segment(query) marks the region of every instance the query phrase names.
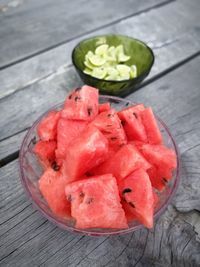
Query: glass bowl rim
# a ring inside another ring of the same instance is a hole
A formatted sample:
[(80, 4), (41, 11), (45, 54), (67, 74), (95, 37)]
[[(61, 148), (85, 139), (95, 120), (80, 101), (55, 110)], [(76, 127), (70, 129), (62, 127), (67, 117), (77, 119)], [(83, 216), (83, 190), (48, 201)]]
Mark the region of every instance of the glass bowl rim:
[[(54, 224), (62, 229), (67, 230), (70, 232), (75, 232), (86, 235), (91, 236), (101, 236), (116, 235), (129, 233), (135, 231), (139, 229), (146, 228), (141, 224), (125, 229), (116, 230), (109, 232), (92, 231), (85, 229), (80, 229), (69, 226), (59, 221), (52, 215), (47, 213), (37, 202), (30, 190), (23, 170), (23, 157), (24, 159), (23, 153), (27, 140), (32, 133), (32, 131), (45, 115), (46, 115), (52, 110), (58, 108), (65, 103), (63, 102), (55, 105), (50, 108), (39, 117), (32, 125), (29, 129), (24, 138), (21, 145), (19, 155), (19, 161), (20, 179), (23, 186), (26, 194), (38, 211), (42, 213), (44, 217)], [(176, 143), (169, 129), (165, 123), (156, 115), (156, 118), (165, 130), (170, 138), (174, 147), (176, 155), (177, 161), (177, 166), (175, 174), (175, 179), (174, 184), (170, 193), (168, 197), (164, 202), (162, 206), (154, 213), (154, 221), (165, 211), (168, 205), (174, 196), (177, 190), (177, 188), (180, 182), (180, 154)], [(116, 96), (100, 95), (99, 98), (110, 100), (111, 99), (115, 102), (124, 102), (124, 104), (131, 104), (135, 105), (138, 103), (133, 102), (128, 99), (124, 99)]]
[[(118, 34), (105, 34), (103, 35), (97, 35), (83, 39), (79, 42), (78, 42), (74, 48), (73, 48), (71, 57), (73, 65), (74, 65), (77, 70), (81, 72), (81, 74), (87, 77), (88, 78), (93, 78), (96, 82), (100, 82), (113, 83), (120, 84), (126, 82), (134, 81), (136, 82), (138, 81), (143, 77), (147, 76), (151, 69), (155, 61), (155, 56), (153, 51), (145, 42), (140, 40), (141, 39), (134, 38), (130, 36), (126, 35)], [(76, 50), (81, 44), (82, 43), (86, 41), (100, 37), (105, 37), (107, 36), (118, 36), (123, 38), (125, 37), (133, 40), (134, 41), (138, 41), (136, 42), (140, 43), (145, 46), (150, 53), (152, 57), (152, 61), (148, 69), (144, 72), (138, 76), (134, 78), (127, 79), (118, 81), (116, 80), (107, 80), (98, 78), (93, 76), (86, 73), (78, 66), (77, 65), (75, 61), (75, 54)]]

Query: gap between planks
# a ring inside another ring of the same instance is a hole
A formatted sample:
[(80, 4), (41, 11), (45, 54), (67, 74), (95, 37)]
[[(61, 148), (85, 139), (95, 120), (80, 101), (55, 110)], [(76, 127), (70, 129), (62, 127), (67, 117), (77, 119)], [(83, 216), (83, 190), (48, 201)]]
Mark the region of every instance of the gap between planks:
[[(139, 90), (143, 88), (151, 83), (155, 82), (156, 80), (160, 79), (169, 73), (181, 67), (189, 62), (193, 60), (197, 57), (200, 56), (200, 51), (198, 51), (198, 52), (179, 62), (173, 66), (167, 69), (151, 78), (146, 82), (144, 82), (141, 86), (136, 89)], [(19, 150), (15, 151), (15, 152), (0, 160), (0, 168), (8, 164), (19, 157)], [(11, 137), (6, 137), (8, 138), (2, 139), (5, 140)], [(17, 133), (12, 136), (19, 134)], [(24, 132), (27, 130), (26, 128), (24, 131)], [(20, 133), (23, 132), (23, 131), (20, 131)], [(1, 139), (0, 141), (2, 141)]]
[(87, 31), (72, 38), (69, 38), (56, 44), (44, 49), (42, 49), (37, 52), (31, 54), (9, 63), (2, 66), (0, 66), (0, 70), (3, 70), (16, 64), (23, 62), (23, 61), (51, 50), (62, 45), (77, 39), (84, 36), (105, 28), (113, 25), (129, 18), (140, 15), (140, 14), (145, 13), (158, 8), (162, 7), (171, 3), (175, 1), (176, 0), (167, 0), (167, 1), (159, 3), (155, 5), (131, 14), (122, 18), (115, 20), (111, 22), (98, 27), (89, 31)]

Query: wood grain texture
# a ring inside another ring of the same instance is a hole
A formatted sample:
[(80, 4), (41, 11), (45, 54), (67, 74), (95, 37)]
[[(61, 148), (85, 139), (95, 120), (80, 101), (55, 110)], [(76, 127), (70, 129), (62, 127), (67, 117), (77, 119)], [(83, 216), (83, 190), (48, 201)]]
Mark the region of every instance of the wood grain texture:
[(141, 39), (148, 43), (154, 50), (156, 57), (155, 65), (149, 78), (163, 71), (199, 51), (199, 44), (200, 40), (199, 33), (199, 20), (200, 8), (197, 0), (188, 1), (186, 0), (171, 2), (167, 5), (141, 13), (140, 15), (128, 18), (115, 24), (96, 31), (93, 33), (84, 35), (84, 37), (80, 37), (73, 40), (48, 51), (5, 69), (0, 72), (1, 87), (0, 94), (0, 99), (14, 92), (54, 74), (62, 72), (65, 67), (71, 64), (71, 52), (74, 46), (82, 39), (94, 35), (109, 33), (111, 32), (125, 34)]
[(116, 0), (114, 6), (112, 2), (103, 0), (103, 1), (94, 0), (89, 2), (84, 0), (69, 1), (61, 0), (57, 1), (51, 0), (42, 1), (38, 0), (31, 0), (27, 1), (22, 0), (8, 1), (18, 3), (15, 8), (8, 5), (3, 6), (8, 8), (3, 12), (0, 8), (0, 34), (1, 38), (0, 61), (0, 66), (2, 67), (44, 51), (85, 33), (108, 24), (139, 12), (143, 10), (151, 8), (160, 3), (166, 2), (166, 0), (155, 0), (143, 1), (127, 0), (125, 5), (121, 0)]
[[(199, 124), (200, 99), (199, 82), (200, 71), (198, 67), (200, 63), (200, 56), (181, 67), (133, 94), (129, 98), (133, 101), (143, 102), (148, 105), (152, 105), (158, 114), (168, 125), (176, 140), (180, 150), (183, 171), (181, 175), (181, 182), (176, 195), (168, 209), (156, 222), (154, 229), (150, 231), (145, 229), (121, 236), (97, 238), (72, 234), (59, 229), (46, 220), (35, 210), (27, 199), (20, 184), (17, 160), (0, 169), (0, 247), (0, 266), (86, 266), (108, 266), (112, 267), (121, 266), (163, 266), (198, 267), (200, 262), (200, 215), (199, 158), (200, 149), (199, 142), (200, 131)], [(187, 75), (187, 79), (182, 78)]]
[(18, 169), (18, 162), (17, 160), (0, 169), (0, 207), (0, 266), (74, 266), (97, 267), (108, 266), (112, 267), (121, 266), (163, 266), (198, 267), (200, 260), (200, 244), (196, 230), (199, 226), (200, 214), (196, 211), (185, 213), (178, 212), (173, 206), (173, 202), (168, 208), (164, 214), (156, 221), (154, 229), (150, 230), (143, 229), (130, 234), (118, 236), (97, 238), (75, 234), (59, 229), (56, 226), (49, 222), (35, 209), (27, 198), (20, 183)]
[(3, 141), (0, 142), (0, 167), (7, 163), (5, 162), (10, 162), (12, 159), (12, 155), (16, 153), (16, 151), (19, 151), (21, 145), (26, 133), (27, 133), (27, 130), (25, 130), (8, 138)]
[[(30, 126), (35, 119), (43, 112), (56, 103), (63, 101), (67, 91), (74, 87), (78, 86), (81, 84), (80, 80), (72, 67), (68, 66), (63, 66), (47, 77), (36, 82), (31, 85), (21, 88), (6, 97), (0, 98), (0, 113), (5, 115), (0, 118), (0, 138), (3, 139), (12, 135)], [(192, 54), (197, 52), (199, 48), (200, 32), (196, 31), (196, 34), (193, 39), (189, 38), (187, 34), (185, 35), (178, 41), (166, 46), (164, 44), (159, 48), (155, 49), (156, 58), (156, 62), (151, 74), (150, 78), (152, 78), (180, 62)], [(174, 11), (174, 7), (170, 8), (170, 5), (165, 7), (163, 14), (158, 13), (156, 20), (153, 12), (140, 29), (141, 33), (144, 28), (148, 28), (151, 24), (152, 31), (156, 31), (159, 24), (161, 27), (158, 31), (157, 36), (151, 37), (154, 39), (159, 38), (159, 44), (168, 33), (168, 39), (172, 38), (171, 29), (177, 28), (173, 26), (176, 25), (183, 15), (183, 9), (177, 9), (180, 13), (179, 15)], [(129, 26), (126, 22), (123, 26), (123, 22), (117, 26), (119, 30), (128, 28), (127, 32), (132, 30), (133, 21), (130, 21)], [(186, 13), (186, 18), (194, 23), (193, 26), (189, 25), (186, 29), (194, 30), (198, 22), (196, 20), (194, 9), (194, 20), (190, 19), (189, 14)], [(136, 20), (133, 25), (139, 26), (144, 19), (142, 15), (136, 24)], [(169, 22), (168, 17), (173, 14), (172, 18)], [(184, 49), (182, 43), (183, 39), (185, 40), (184, 45)], [(189, 39), (190, 44), (186, 43)], [(180, 27), (181, 31), (184, 28)], [(162, 29), (165, 24), (165, 27)]]

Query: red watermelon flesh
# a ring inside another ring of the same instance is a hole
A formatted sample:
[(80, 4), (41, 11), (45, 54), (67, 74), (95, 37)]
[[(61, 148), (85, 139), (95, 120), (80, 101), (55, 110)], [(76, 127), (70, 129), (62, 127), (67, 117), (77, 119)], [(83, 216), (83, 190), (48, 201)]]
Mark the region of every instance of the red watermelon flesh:
[[(121, 200), (122, 206), (125, 212), (126, 217), (128, 222), (131, 222), (137, 220), (137, 218), (136, 214), (132, 212), (132, 208), (133, 209), (123, 198)], [(154, 206), (154, 210), (158, 204), (159, 200), (158, 196), (153, 190)]]
[(153, 190), (154, 206), (154, 209), (156, 209), (156, 208), (159, 203), (159, 198), (156, 192)]
[(57, 130), (57, 124), (60, 117), (60, 111), (50, 111), (47, 116), (43, 119), (42, 120), (38, 126), (37, 130), (39, 138), (44, 141), (55, 140), (56, 140)]
[(77, 137), (79, 136), (86, 126), (88, 122), (87, 121), (69, 120), (61, 118), (58, 123), (57, 130), (57, 144), (56, 157), (59, 159), (65, 159), (69, 144)]
[(154, 166), (151, 167), (151, 168), (147, 170), (147, 172), (151, 181), (153, 187), (160, 191), (163, 191), (165, 188), (167, 183), (172, 177), (172, 171), (168, 169), (165, 170), (157, 168)]
[(109, 102), (105, 102), (107, 103), (99, 104), (99, 113), (103, 112), (108, 111), (111, 109), (110, 103)]
[(41, 163), (45, 169), (51, 166), (54, 161), (55, 163), (55, 150), (57, 145), (55, 141), (38, 141), (34, 147), (33, 150), (36, 155), (37, 155), (41, 162)]
[(94, 119), (98, 113), (98, 90), (92, 87), (85, 85), (83, 87), (75, 89), (66, 99), (63, 111), (62, 111), (61, 115), (63, 118), (70, 119), (79, 120), (90, 121)]
[(65, 191), (67, 199), (71, 202), (71, 214), (76, 220), (76, 227), (81, 229), (92, 228), (119, 228), (119, 229), (128, 227), (125, 215), (120, 202), (120, 199), (117, 185), (116, 180), (110, 173), (106, 175), (93, 177), (81, 181), (77, 181), (69, 184), (65, 187)]
[(108, 168), (110, 167), (105, 167), (111, 163), (109, 162), (111, 161), (107, 160), (113, 158), (116, 153), (112, 148), (108, 147), (108, 151), (107, 153), (105, 162), (104, 162), (96, 167), (93, 168), (85, 174), (89, 177), (91, 176), (104, 174), (109, 173)]
[(133, 140), (137, 140), (145, 142), (147, 141), (147, 137), (146, 133), (140, 114), (144, 108), (145, 107), (141, 104), (138, 105), (134, 106), (133, 106), (118, 112), (118, 115), (122, 122), (122, 124), (126, 133), (127, 137), (129, 141)]
[(89, 171), (96, 166), (102, 163), (106, 159), (108, 150), (108, 142), (105, 136), (95, 127), (90, 126), (84, 129), (81, 135), (78, 137), (69, 145), (66, 157), (63, 163), (63, 172), (66, 177), (67, 181), (73, 181), (77, 179)]
[(116, 177), (119, 182), (121, 180), (137, 169), (142, 168), (146, 170), (150, 168), (151, 166), (141, 154), (134, 145), (130, 144), (127, 145), (125, 145), (118, 150), (115, 154), (102, 164), (96, 168), (92, 169), (92, 173), (96, 175), (102, 174), (111, 173)]
[(130, 207), (130, 206), (123, 198), (121, 201), (123, 209), (124, 209), (125, 215), (128, 222), (132, 222), (137, 220), (137, 216), (136, 218), (135, 214), (132, 213), (132, 207)]
[(114, 109), (111, 109), (111, 110), (100, 113), (90, 124), (96, 127), (105, 135), (108, 140), (109, 146), (116, 150), (117, 150), (123, 145), (127, 143), (127, 139), (123, 128), (121, 124), (121, 122), (117, 114)]
[(139, 169), (134, 172), (124, 179), (123, 179), (119, 185), (119, 189), (121, 197), (127, 202), (131, 209), (130, 210), (137, 219), (139, 221), (143, 224), (148, 228), (152, 228), (153, 226), (154, 199), (153, 192), (150, 180), (148, 174), (143, 169)]
[(134, 141), (130, 141), (127, 143), (133, 144), (140, 152), (142, 148), (145, 143), (141, 141), (136, 140)]
[(154, 165), (160, 169), (162, 169), (167, 170), (165, 169), (171, 170), (176, 168), (177, 164), (176, 155), (173, 149), (171, 149), (163, 145), (157, 145), (145, 144), (144, 146), (143, 144), (141, 151), (144, 156), (150, 163)]
[(142, 120), (144, 127), (146, 131), (148, 142), (151, 144), (161, 144), (162, 142), (162, 136), (156, 120), (156, 119), (152, 110), (150, 106), (149, 108), (147, 108), (143, 111), (141, 113)]
[(41, 177), (39, 181), (39, 188), (43, 196), (47, 202), (51, 210), (57, 215), (63, 217), (69, 217), (70, 215), (70, 203), (67, 201), (65, 193), (66, 180), (63, 177), (59, 171), (54, 171), (53, 169), (49, 168), (44, 173)]

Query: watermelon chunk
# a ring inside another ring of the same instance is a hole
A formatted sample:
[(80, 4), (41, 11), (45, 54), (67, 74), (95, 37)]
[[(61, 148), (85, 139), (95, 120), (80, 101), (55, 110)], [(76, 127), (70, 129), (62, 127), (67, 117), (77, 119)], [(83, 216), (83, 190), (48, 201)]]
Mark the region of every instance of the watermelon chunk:
[(40, 161), (44, 168), (47, 168), (51, 166), (55, 161), (55, 153), (56, 145), (57, 147), (56, 141), (38, 141), (34, 147), (33, 150), (34, 152), (38, 157)]
[(39, 138), (44, 141), (55, 140), (56, 140), (57, 130), (57, 124), (60, 117), (60, 112), (58, 111), (52, 111), (51, 110), (45, 118), (44, 117), (38, 126), (37, 130)]
[(153, 226), (153, 219), (154, 203), (154, 199), (153, 192), (150, 180), (147, 173), (142, 169), (138, 169), (120, 182), (119, 187), (120, 194), (123, 199), (127, 202), (130, 207), (130, 211), (137, 219), (139, 221), (143, 224), (148, 228), (152, 228)]
[(74, 181), (94, 167), (102, 163), (106, 158), (108, 150), (108, 142), (106, 138), (97, 128), (91, 126), (83, 130), (82, 134), (73, 141), (68, 148), (67, 154), (65, 159), (63, 163), (63, 172), (66, 177), (68, 181)]
[(121, 205), (116, 180), (110, 173), (106, 175), (93, 177), (81, 181), (77, 181), (69, 184), (65, 187), (65, 191), (67, 199), (71, 201), (71, 214), (76, 220), (76, 227), (81, 229), (90, 228), (126, 228), (128, 227), (125, 215)]
[(105, 102), (107, 103), (99, 104), (99, 113), (103, 112), (108, 111), (111, 109), (110, 103), (109, 102)]
[[(128, 222), (132, 222), (136, 220), (138, 220), (137, 217), (137, 216), (134, 212), (133, 214), (132, 208), (125, 200), (123, 197), (121, 200), (122, 206), (125, 212), (126, 217)], [(158, 196), (153, 190), (154, 206), (154, 210), (157, 207), (159, 200)]]
[(98, 113), (98, 90), (92, 87), (85, 85), (83, 87), (75, 89), (66, 99), (63, 111), (62, 110), (61, 116), (64, 118), (77, 120), (81, 120), (90, 121), (94, 119)]
[(41, 177), (39, 181), (39, 188), (43, 196), (47, 202), (51, 210), (57, 215), (63, 217), (69, 217), (70, 215), (70, 203), (67, 201), (65, 193), (66, 180), (63, 177), (59, 171), (54, 171), (53, 169), (49, 168), (44, 173)]
[(162, 145), (157, 145), (145, 144), (144, 146), (143, 144), (141, 151), (144, 156), (150, 163), (154, 165), (160, 169), (165, 169), (163, 170), (170, 169), (175, 169), (177, 165), (176, 155), (173, 149), (167, 148), (166, 146)]
[(66, 156), (67, 150), (70, 143), (77, 137), (78, 137), (86, 126), (87, 125), (87, 121), (69, 120), (61, 118), (60, 117), (57, 128), (57, 144), (56, 155), (57, 159), (64, 159)]
[(140, 152), (142, 148), (145, 143), (141, 141), (136, 140), (134, 141), (130, 141), (127, 143), (133, 144)]
[(125, 145), (118, 150), (113, 156), (114, 157), (109, 157), (109, 159), (99, 166), (90, 171), (96, 175), (111, 173), (116, 177), (119, 182), (121, 180), (137, 169), (142, 168), (146, 170), (150, 168), (151, 166), (150, 164), (142, 155), (137, 149), (134, 145), (130, 144), (126, 145)]
[(147, 172), (151, 181), (153, 187), (160, 191), (162, 191), (164, 190), (166, 186), (168, 181), (172, 178), (172, 171), (169, 169), (155, 168), (157, 167), (153, 166), (151, 168), (147, 170)]
[(132, 213), (132, 209), (128, 203), (123, 199), (121, 199), (121, 203), (125, 213), (126, 218), (128, 223), (130, 222), (137, 221), (137, 217), (136, 215)]
[(114, 109), (111, 109), (111, 110), (100, 113), (90, 124), (96, 127), (105, 135), (108, 140), (109, 144), (109, 146), (116, 150), (117, 150), (123, 145), (127, 143), (127, 139), (123, 128), (121, 124), (121, 122), (117, 114)]
[(142, 120), (144, 127), (146, 131), (148, 142), (151, 144), (161, 144), (162, 142), (162, 136), (159, 128), (155, 117), (151, 108), (150, 106), (149, 108), (147, 108), (143, 111), (141, 113)]
[(141, 111), (144, 110), (144, 106), (142, 104), (138, 104), (138, 105), (127, 108), (117, 113), (122, 122), (122, 124), (126, 133), (127, 137), (129, 141), (133, 140), (137, 140), (145, 142), (147, 141), (147, 137), (145, 129), (140, 116)]

